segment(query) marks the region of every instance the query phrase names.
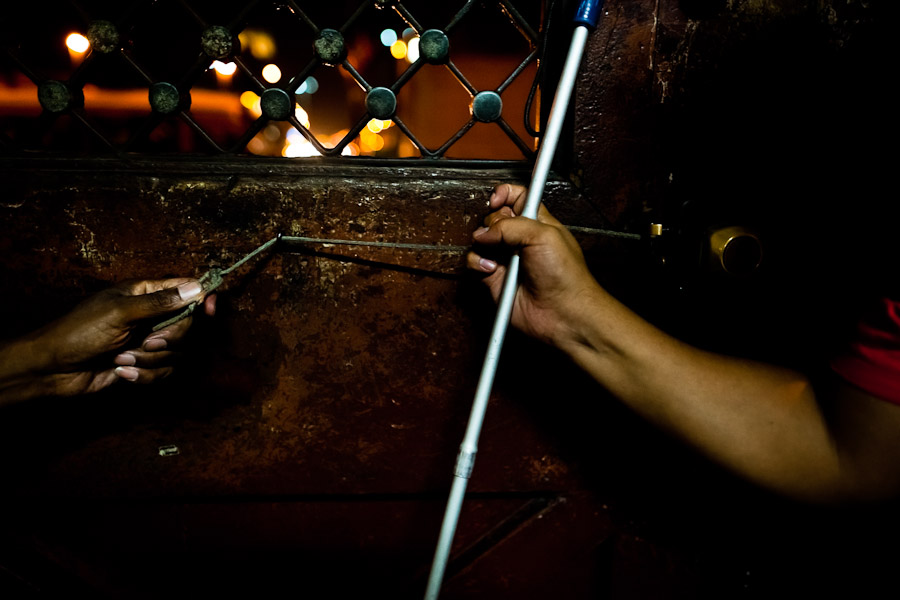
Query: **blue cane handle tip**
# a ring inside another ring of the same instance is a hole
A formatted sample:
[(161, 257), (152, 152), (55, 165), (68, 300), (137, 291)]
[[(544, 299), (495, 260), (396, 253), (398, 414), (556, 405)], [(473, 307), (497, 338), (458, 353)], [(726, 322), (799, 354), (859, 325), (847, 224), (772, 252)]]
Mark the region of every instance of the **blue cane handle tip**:
[(603, 0), (582, 0), (577, 11), (574, 21), (577, 24), (586, 26), (592, 28), (596, 28), (603, 5)]

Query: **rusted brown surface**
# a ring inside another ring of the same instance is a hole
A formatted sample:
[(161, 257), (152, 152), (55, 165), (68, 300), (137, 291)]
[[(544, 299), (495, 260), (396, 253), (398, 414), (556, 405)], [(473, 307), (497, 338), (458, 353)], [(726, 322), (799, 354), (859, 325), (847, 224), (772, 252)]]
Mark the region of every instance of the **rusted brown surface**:
[[(193, 592), (286, 593), (417, 597), (421, 594), (493, 313), (483, 288), (464, 272), (459, 254), (363, 248), (321, 248), (272, 252), (231, 276), (220, 293), (218, 315), (197, 321), (187, 362), (174, 379), (146, 390), (122, 385), (94, 399), (41, 402), (3, 412), (1, 424), (6, 565), (48, 589), (86, 586), (110, 597), (165, 597), (177, 581)], [(508, 340), (488, 415), (448, 578), (447, 598), (734, 598), (760, 589), (762, 595), (795, 576), (820, 585), (830, 567), (847, 565), (812, 550), (829, 535), (850, 540), (839, 524), (822, 533), (780, 502), (740, 484), (640, 423), (556, 354), (512, 332)], [(64, 311), (84, 295), (122, 278), (201, 274), (209, 266), (225, 266), (276, 234), (465, 246), (484, 215), (490, 187), (499, 181), (527, 180), (529, 172), (208, 159), (35, 159), (3, 158), (0, 251), (5, 337), (29, 331)], [(546, 201), (566, 224), (642, 231), (648, 220), (693, 194), (716, 195), (699, 184), (704, 160), (727, 150), (702, 144), (740, 134), (741, 127), (715, 139), (683, 120), (707, 84), (704, 74), (738, 68), (741, 44), (777, 31), (779, 37), (833, 45), (852, 44), (858, 24), (871, 16), (862, 2), (830, 2), (609, 0), (600, 29), (592, 36), (576, 100), (575, 171), (552, 180)], [(689, 329), (702, 309), (656, 279), (660, 273), (645, 244), (580, 235), (597, 278), (638, 309), (675, 330)], [(714, 345), (724, 332), (753, 328), (726, 310), (722, 320), (690, 332)], [(758, 94), (736, 107), (730, 124), (741, 123)], [(772, 567), (802, 555), (797, 574)], [(177, 446), (177, 455), (160, 456), (161, 446)], [(752, 89), (766, 77), (755, 71)]]

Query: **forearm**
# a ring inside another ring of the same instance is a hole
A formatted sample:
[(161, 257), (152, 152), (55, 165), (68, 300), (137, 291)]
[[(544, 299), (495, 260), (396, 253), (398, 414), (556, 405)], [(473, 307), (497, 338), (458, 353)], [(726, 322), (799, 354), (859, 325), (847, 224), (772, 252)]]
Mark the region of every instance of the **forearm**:
[(40, 339), (33, 334), (14, 340), (0, 342), (0, 406), (39, 397), (53, 394), (55, 386), (53, 377), (49, 370), (49, 357), (42, 347)]
[(781, 368), (705, 352), (685, 344), (655, 328), (598, 288), (587, 302), (582, 302), (571, 330), (580, 332), (580, 336), (559, 340), (558, 346), (614, 395), (651, 422), (675, 434), (721, 464), (752, 481), (795, 497), (839, 497), (853, 483), (832, 433), (820, 409), (810, 382), (801, 374)]

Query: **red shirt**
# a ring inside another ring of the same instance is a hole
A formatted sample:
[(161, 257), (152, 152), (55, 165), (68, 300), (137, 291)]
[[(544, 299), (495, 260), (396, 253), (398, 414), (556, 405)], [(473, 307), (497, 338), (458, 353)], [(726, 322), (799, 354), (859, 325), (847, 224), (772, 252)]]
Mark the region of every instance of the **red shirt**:
[(900, 404), (900, 301), (885, 298), (880, 301), (878, 309), (865, 317), (858, 325), (856, 335), (846, 353), (834, 359), (831, 364), (833, 370), (850, 383), (873, 395), (894, 403)]

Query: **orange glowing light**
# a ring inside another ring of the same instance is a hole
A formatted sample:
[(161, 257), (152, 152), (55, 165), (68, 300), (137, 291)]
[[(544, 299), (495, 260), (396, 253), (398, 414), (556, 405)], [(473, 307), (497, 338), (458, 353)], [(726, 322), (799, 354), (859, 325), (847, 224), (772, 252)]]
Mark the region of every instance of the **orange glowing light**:
[(87, 38), (81, 34), (77, 33), (71, 33), (66, 39), (66, 46), (73, 52), (80, 54), (85, 53), (90, 48), (90, 44)]
[(282, 77), (282, 73), (280, 69), (277, 65), (273, 64), (267, 64), (262, 70), (262, 75), (265, 80), (269, 83), (273, 84), (278, 82)]
[(252, 91), (247, 91), (242, 92), (240, 98), (241, 105), (248, 109), (248, 110), (252, 110), (256, 104), (259, 100), (259, 96)]
[(253, 57), (259, 60), (267, 60), (272, 58), (276, 53), (276, 45), (274, 40), (271, 35), (264, 31), (255, 29), (246, 29), (239, 34), (239, 39), (242, 48), (249, 48)]
[(376, 133), (374, 133), (367, 129), (360, 130), (359, 136), (361, 151), (369, 153), (373, 153), (383, 149), (385, 143), (383, 138)]

